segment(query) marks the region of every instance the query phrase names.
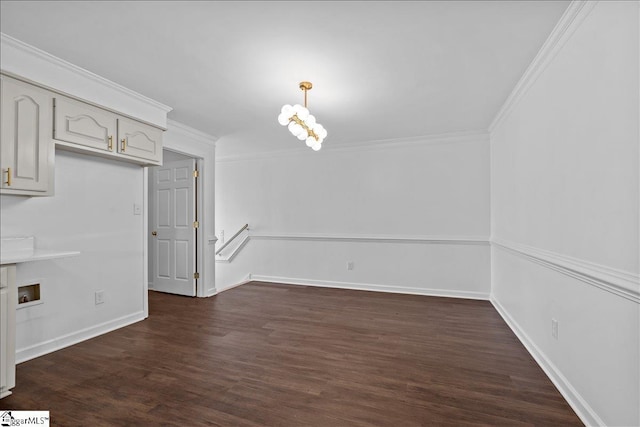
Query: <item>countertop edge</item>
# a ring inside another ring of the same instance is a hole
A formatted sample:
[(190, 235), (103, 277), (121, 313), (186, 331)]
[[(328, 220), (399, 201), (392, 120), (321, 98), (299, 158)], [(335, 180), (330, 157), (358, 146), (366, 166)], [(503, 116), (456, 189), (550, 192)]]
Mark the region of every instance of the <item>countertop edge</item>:
[(36, 250), (32, 253), (28, 254), (16, 254), (13, 256), (10, 254), (2, 254), (2, 258), (0, 258), (0, 265), (13, 264), (36, 261), (49, 260), (71, 257), (80, 255), (80, 252), (76, 251), (39, 250)]

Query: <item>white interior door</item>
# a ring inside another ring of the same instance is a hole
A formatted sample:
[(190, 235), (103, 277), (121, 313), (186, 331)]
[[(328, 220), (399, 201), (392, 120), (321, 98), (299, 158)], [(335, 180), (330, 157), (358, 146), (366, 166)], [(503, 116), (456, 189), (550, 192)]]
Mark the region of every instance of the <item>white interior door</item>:
[(193, 275), (196, 271), (196, 229), (194, 224), (196, 217), (195, 181), (194, 172), (196, 166), (195, 159), (166, 162), (164, 165), (150, 168), (150, 226), (151, 230), (150, 243), (150, 289), (158, 291), (191, 296), (196, 296), (196, 279)]

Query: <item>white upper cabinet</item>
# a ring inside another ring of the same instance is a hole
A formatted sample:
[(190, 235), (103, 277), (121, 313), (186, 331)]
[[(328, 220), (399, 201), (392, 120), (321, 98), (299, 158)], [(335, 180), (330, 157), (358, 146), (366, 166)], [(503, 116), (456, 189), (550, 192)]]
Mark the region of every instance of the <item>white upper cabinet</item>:
[(156, 128), (124, 118), (118, 118), (118, 152), (123, 155), (145, 160), (157, 164), (161, 164), (162, 160), (162, 131)]
[(0, 96), (1, 100), (0, 119), (0, 194), (53, 196), (55, 148), (145, 165), (162, 165), (162, 129), (136, 120), (114, 111), (72, 97), (4, 74), (0, 74)]
[(160, 165), (162, 161), (162, 130), (158, 128), (124, 117), (114, 112), (74, 99), (60, 95), (55, 95), (54, 125), (54, 137), (57, 148), (63, 149), (146, 165)]
[(54, 138), (59, 141), (64, 141), (82, 145), (105, 151), (114, 151), (115, 147), (114, 138), (116, 138), (117, 124), (117, 119), (115, 114), (79, 101), (60, 96), (55, 98), (54, 103)]
[(40, 88), (3, 75), (0, 79), (1, 89), (1, 103), (0, 160), (2, 172), (2, 178), (0, 186), (0, 193), (7, 194), (32, 195), (51, 195), (53, 191), (53, 166), (54, 158), (52, 138), (52, 122), (53, 98), (51, 93)]

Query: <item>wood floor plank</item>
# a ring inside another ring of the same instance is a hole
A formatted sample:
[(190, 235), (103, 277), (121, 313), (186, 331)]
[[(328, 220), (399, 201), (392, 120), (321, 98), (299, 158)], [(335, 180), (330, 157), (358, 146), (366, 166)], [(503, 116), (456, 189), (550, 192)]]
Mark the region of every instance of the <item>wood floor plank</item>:
[(502, 425), (506, 426), (557, 425), (583, 425), (488, 301), (481, 301), (308, 287), (252, 282), (204, 300), (151, 292), (149, 296), (149, 319), (19, 365), (14, 394), (0, 401), (0, 409), (51, 410), (52, 425), (68, 426), (175, 425), (206, 426), (425, 426)]

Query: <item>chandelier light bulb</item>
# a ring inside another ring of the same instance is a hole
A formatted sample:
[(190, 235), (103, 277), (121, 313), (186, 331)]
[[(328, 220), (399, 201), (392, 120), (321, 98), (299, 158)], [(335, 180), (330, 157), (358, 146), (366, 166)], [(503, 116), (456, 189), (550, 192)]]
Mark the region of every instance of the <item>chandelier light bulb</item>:
[(309, 115), (309, 111), (307, 108), (301, 107), (301, 108), (297, 113), (298, 118), (303, 121), (305, 121), (308, 119)]
[(316, 122), (315, 116), (311, 115), (307, 107), (307, 93), (312, 87), (311, 82), (301, 82), (299, 85), (300, 89), (304, 91), (304, 106), (297, 104), (294, 105), (286, 104), (281, 108), (281, 112), (278, 118), (278, 122), (283, 126), (287, 126), (290, 132), (301, 141), (305, 141), (306, 145), (316, 151), (320, 150), (323, 140), (327, 137), (327, 133), (323, 126)]
[(314, 116), (310, 114), (305, 120), (305, 122), (309, 128), (313, 128), (316, 124), (316, 120)]
[(290, 123), (289, 121), (288, 127), (289, 131), (294, 135), (297, 135), (298, 132), (297, 129), (299, 126), (296, 122), (292, 121)]
[(281, 125), (286, 126), (287, 126), (290, 120), (290, 116), (288, 114), (282, 113), (278, 116), (278, 121)]

